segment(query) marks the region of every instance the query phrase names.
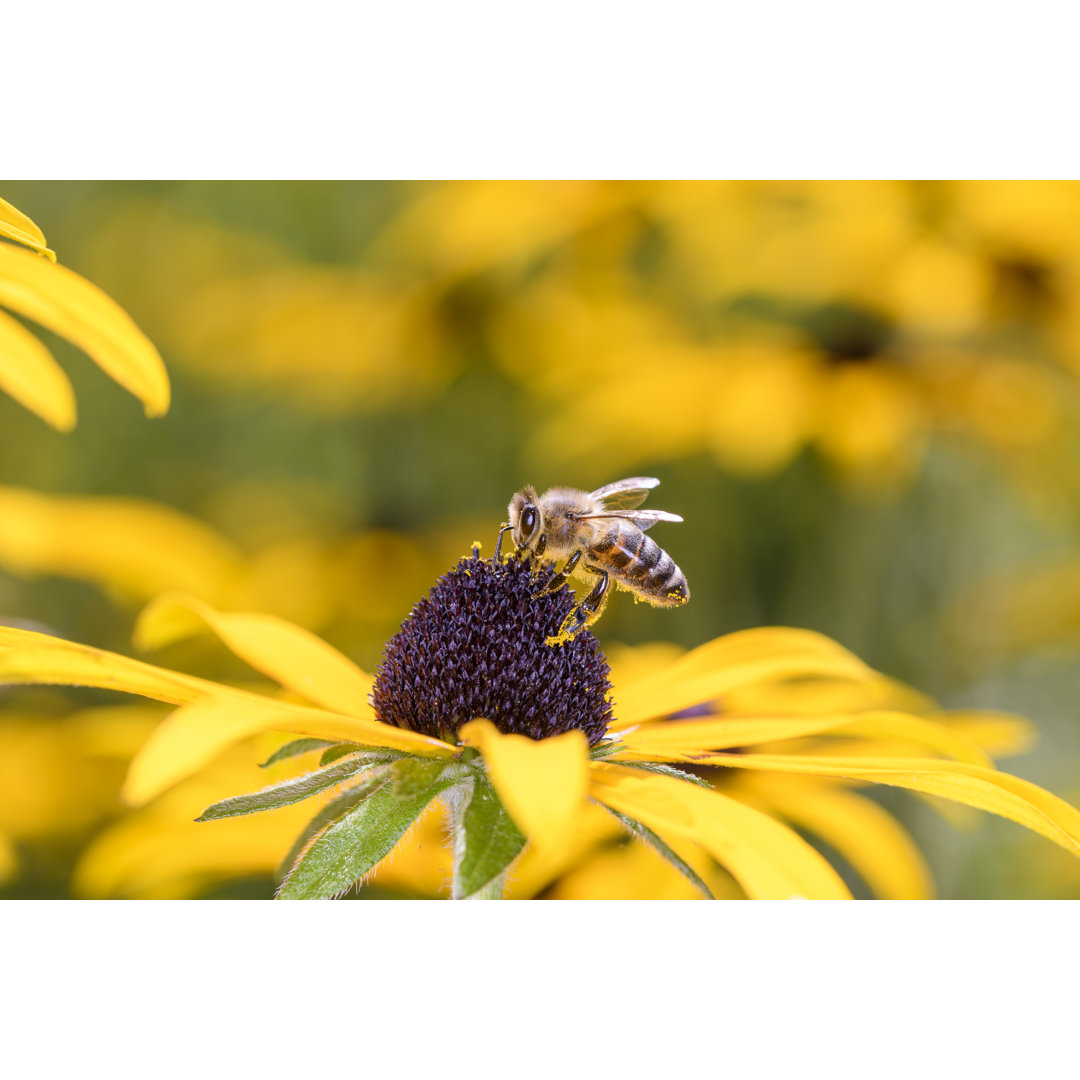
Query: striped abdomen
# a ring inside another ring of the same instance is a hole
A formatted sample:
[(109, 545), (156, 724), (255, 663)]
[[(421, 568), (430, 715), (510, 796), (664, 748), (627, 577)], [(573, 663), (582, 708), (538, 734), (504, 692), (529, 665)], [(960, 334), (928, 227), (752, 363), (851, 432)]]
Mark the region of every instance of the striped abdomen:
[(604, 521), (602, 528), (597, 528), (599, 535), (586, 549), (595, 565), (608, 571), (616, 581), (648, 602), (657, 606), (677, 606), (689, 600), (689, 589), (685, 576), (668, 553), (630, 521), (620, 518), (612, 518)]

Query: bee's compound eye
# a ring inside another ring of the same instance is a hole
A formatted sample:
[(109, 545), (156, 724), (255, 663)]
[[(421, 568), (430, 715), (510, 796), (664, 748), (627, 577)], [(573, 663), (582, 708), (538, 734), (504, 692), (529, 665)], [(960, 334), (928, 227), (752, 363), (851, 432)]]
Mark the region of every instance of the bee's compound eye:
[(527, 538), (531, 537), (537, 526), (537, 509), (531, 504), (526, 506), (521, 515), (520, 522), (520, 527), (523, 535)]

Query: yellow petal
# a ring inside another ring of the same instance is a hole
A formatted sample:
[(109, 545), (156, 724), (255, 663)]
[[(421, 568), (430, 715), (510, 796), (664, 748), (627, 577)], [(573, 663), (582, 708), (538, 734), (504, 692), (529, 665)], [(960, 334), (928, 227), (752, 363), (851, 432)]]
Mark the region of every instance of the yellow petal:
[(654, 775), (595, 762), (591, 770), (590, 796), (639, 821), (663, 836), (682, 836), (697, 842), (728, 870), (752, 899), (848, 899), (851, 895), (836, 872), (818, 852), (786, 826), (763, 813), (715, 791), (707, 790), (677, 779)]
[(105, 293), (69, 269), (42, 259), (31, 252), (0, 244), (0, 304), (46, 327), (81, 348), (111, 377), (141, 400), (148, 416), (163, 415), (168, 409), (170, 393), (166, 370), (158, 352), (130, 317)]
[(878, 678), (862, 661), (827, 637), (812, 631), (786, 628), (760, 628), (727, 635), (691, 651), (652, 679), (634, 685), (623, 700), (616, 685), (617, 717), (616, 730), (715, 699), (736, 687), (757, 681), (799, 676), (821, 675), (865, 679)]
[(897, 681), (879, 675), (862, 681), (848, 679), (820, 678), (751, 684), (726, 694), (723, 703), (726, 713), (733, 715), (819, 715), (843, 713), (859, 713), (869, 710), (889, 710), (918, 715), (929, 713), (939, 707), (932, 699)]
[(877, 897), (884, 899), (931, 899), (935, 895), (929, 868), (910, 836), (889, 813), (876, 803), (833, 782), (815, 778), (753, 773), (747, 776), (750, 794), (761, 797), (766, 808), (777, 813), (800, 829), (819, 837), (846, 859)]
[(183, 589), (211, 597), (221, 594), (243, 569), (242, 556), (227, 541), (203, 523), (168, 506), (131, 498), (54, 496), (11, 487), (0, 487), (0, 563), (24, 574), (58, 574), (93, 581), (143, 602), (169, 589)]
[(504, 735), (489, 720), (475, 719), (460, 730), (460, 741), (481, 751), (491, 779), (507, 812), (526, 836), (541, 849), (558, 846), (584, 807), (589, 765), (587, 741), (582, 731), (574, 730), (538, 742), (521, 735)]
[(14, 319), (0, 311), (0, 388), (59, 431), (68, 432), (76, 425), (76, 407), (74, 393), (67, 376), (40, 341)]
[(624, 828), (611, 814), (594, 802), (586, 800), (582, 811), (575, 819), (573, 829), (566, 833), (558, 845), (540, 850), (533, 844), (527, 845), (519, 859), (514, 863), (507, 878), (504, 894), (505, 899), (528, 899), (536, 896), (568, 871), (579, 865), (599, 847), (610, 844), (625, 834)]
[(45, 256), (52, 262), (56, 261), (55, 253), (48, 247), (43, 232), (31, 219), (9, 203), (0, 198), (0, 236), (29, 247)]
[[(0, 626), (0, 683), (80, 685), (112, 689), (182, 705), (205, 701), (221, 704), (232, 720), (223, 720), (217, 734), (206, 726), (199, 726), (200, 711), (195, 713), (195, 729), (219, 746), (232, 744), (259, 730), (285, 731), (395, 748), (433, 757), (451, 757), (456, 749), (436, 739), (379, 722), (368, 705), (366, 716), (344, 715), (267, 698), (230, 687), (148, 665), (132, 659), (33, 632)], [(186, 720), (183, 709), (164, 723), (181, 729)], [(140, 754), (155, 754), (153, 738), (141, 749)]]
[(1003, 757), (1022, 753), (1031, 748), (1038, 736), (1037, 728), (1029, 719), (1013, 714), (991, 710), (947, 710), (930, 714), (930, 718), (983, 749), (987, 753), (994, 757)]
[(947, 757), (992, 769), (992, 761), (978, 746), (960, 734), (931, 718), (916, 717), (892, 712), (869, 712), (859, 717), (842, 729), (842, 734), (885, 740), (896, 740), (935, 751)]
[(771, 717), (765, 716), (746, 718), (737, 717), (701, 720), (675, 720), (647, 724), (620, 735), (620, 754), (638, 760), (684, 760), (708, 750), (750, 746), (762, 743), (817, 734), (844, 727), (852, 723), (853, 717), (847, 714), (820, 717), (790, 716)]
[(1075, 854), (1080, 855), (1080, 811), (1036, 785), (1004, 773), (963, 762), (923, 758), (897, 759), (806, 757), (758, 754), (701, 755), (699, 762), (729, 767), (832, 776), (896, 786), (947, 799), (1008, 818), (1044, 836)]
[[(621, 741), (626, 756), (638, 760), (684, 760), (696, 757), (701, 751), (751, 746), (824, 734), (831, 734), (899, 741), (904, 756), (910, 756), (910, 746), (924, 747), (954, 758), (990, 768), (991, 763), (978, 747), (935, 721), (903, 714), (879, 711), (856, 715), (838, 714), (813, 717), (789, 716), (720, 717), (716, 719), (668, 721), (648, 724), (622, 734)], [(828, 752), (828, 743), (822, 743), (823, 752)]]
[(68, 685), (85, 686), (117, 690), (175, 704), (184, 704), (215, 693), (221, 689), (214, 683), (158, 668), (109, 652), (75, 644), (47, 635), (0, 626), (0, 683)]
[(198, 631), (203, 623), (210, 627), (233, 652), (256, 669), (308, 700), (332, 711), (353, 715), (368, 715), (373, 680), (342, 654), (313, 634), (276, 616), (254, 613), (221, 613), (194, 597), (168, 593), (151, 603), (139, 616), (135, 637), (140, 648), (156, 648)]
[(283, 711), (279, 703), (256, 699), (240, 701), (233, 696), (203, 699), (173, 712), (157, 727), (131, 762), (120, 796), (130, 806), (142, 805), (176, 783), (199, 771), (232, 745), (264, 730), (289, 730), (297, 733), (332, 739), (357, 740), (358, 733), (354, 726), (317, 712), (309, 719)]

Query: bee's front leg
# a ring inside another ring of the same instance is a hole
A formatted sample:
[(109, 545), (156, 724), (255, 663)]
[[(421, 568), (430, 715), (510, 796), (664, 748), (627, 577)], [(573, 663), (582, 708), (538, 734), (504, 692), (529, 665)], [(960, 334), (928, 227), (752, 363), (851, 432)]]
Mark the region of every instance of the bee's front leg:
[(608, 572), (596, 566), (586, 564), (585, 569), (600, 576), (592, 591), (572, 609), (564, 620), (558, 632), (554, 637), (547, 639), (547, 644), (556, 644), (571, 640), (582, 630), (596, 622), (602, 613), (606, 603), (610, 578)]
[(493, 557), (494, 563), (498, 564), (501, 559), (501, 545), (504, 534), (512, 528), (511, 523), (503, 523), (498, 534)]
[(581, 558), (582, 552), (578, 550), (572, 554), (563, 566), (562, 570), (555, 574), (547, 584), (532, 595), (536, 597), (557, 591), (571, 576)]

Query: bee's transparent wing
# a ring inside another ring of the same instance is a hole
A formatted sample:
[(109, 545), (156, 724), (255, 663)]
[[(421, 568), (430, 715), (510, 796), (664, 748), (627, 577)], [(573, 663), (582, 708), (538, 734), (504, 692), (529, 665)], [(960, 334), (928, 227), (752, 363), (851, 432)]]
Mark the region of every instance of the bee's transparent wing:
[(659, 485), (660, 481), (656, 478), (634, 477), (613, 482), (593, 491), (590, 498), (602, 501), (607, 509), (613, 511), (631, 510), (640, 505), (647, 498), (649, 490)]
[(646, 531), (657, 522), (662, 521), (681, 523), (684, 519), (680, 516), (665, 511), (648, 509), (644, 510), (632, 509), (628, 510), (609, 511), (591, 515), (581, 515), (579, 520), (588, 520), (612, 518), (620, 518), (630, 520), (640, 531)]

